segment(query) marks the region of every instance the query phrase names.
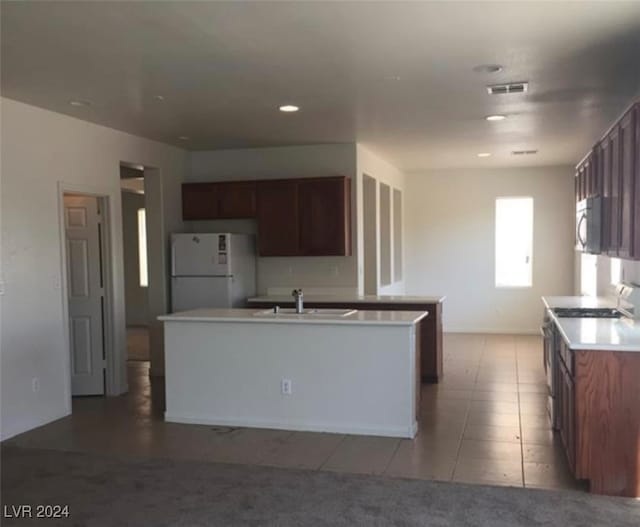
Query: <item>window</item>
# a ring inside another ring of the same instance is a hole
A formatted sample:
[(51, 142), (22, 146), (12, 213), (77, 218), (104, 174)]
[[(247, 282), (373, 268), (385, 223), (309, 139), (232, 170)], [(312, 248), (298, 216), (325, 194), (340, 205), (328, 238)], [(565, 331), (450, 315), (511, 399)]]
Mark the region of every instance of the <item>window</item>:
[(147, 253), (146, 228), (146, 216), (145, 209), (142, 208), (137, 210), (138, 228), (138, 252), (139, 274), (139, 285), (142, 287), (148, 287), (148, 276)]
[(495, 235), (495, 279), (496, 287), (532, 287), (533, 219), (533, 198), (529, 197), (496, 198)]
[(621, 280), (621, 260), (617, 258), (610, 258), (610, 281), (611, 285), (617, 285)]

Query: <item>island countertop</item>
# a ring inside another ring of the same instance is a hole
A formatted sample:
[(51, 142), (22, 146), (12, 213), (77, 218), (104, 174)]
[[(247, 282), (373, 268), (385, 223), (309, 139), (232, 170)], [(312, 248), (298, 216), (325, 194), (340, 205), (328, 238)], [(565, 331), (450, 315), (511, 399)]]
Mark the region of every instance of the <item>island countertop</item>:
[(335, 325), (376, 325), (411, 326), (429, 315), (427, 311), (374, 311), (356, 310), (352, 313), (345, 316), (324, 314), (320, 315), (284, 313), (273, 315), (264, 314), (265, 309), (196, 309), (159, 316), (157, 320), (172, 322), (224, 322), (294, 324)]
[[(329, 304), (338, 303), (369, 304), (373, 303), (388, 304), (428, 304), (441, 303), (445, 300), (446, 296), (415, 296), (393, 295), (352, 295), (338, 294), (334, 295), (312, 294), (304, 294), (304, 301), (309, 303), (318, 304), (324, 303)], [(247, 299), (247, 303), (289, 303), (293, 302), (291, 295), (266, 295)]]

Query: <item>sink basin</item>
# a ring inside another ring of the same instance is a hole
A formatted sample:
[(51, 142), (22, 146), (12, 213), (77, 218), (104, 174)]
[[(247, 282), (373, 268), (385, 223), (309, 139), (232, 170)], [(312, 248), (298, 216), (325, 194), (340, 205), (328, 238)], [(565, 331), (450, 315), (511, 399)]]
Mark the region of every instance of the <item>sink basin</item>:
[(320, 317), (345, 317), (357, 312), (355, 309), (305, 309), (303, 313), (301, 314), (296, 313), (294, 308), (280, 308), (280, 310), (276, 313), (271, 309), (264, 310), (256, 312), (252, 315), (263, 317), (279, 317), (288, 316), (317, 318)]

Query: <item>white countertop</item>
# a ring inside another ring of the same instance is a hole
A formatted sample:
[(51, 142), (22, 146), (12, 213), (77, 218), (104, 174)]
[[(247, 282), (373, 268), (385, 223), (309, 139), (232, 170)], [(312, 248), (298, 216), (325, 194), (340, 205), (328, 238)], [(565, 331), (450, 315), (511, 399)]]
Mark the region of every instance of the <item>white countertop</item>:
[(428, 311), (371, 311), (357, 310), (352, 314), (345, 316), (334, 315), (330, 316), (325, 315), (321, 316), (288, 314), (280, 314), (276, 316), (267, 316), (255, 315), (266, 311), (263, 309), (198, 309), (159, 316), (157, 320), (175, 322), (230, 322), (253, 323), (308, 324), (341, 325), (378, 325), (411, 326), (428, 315)]
[[(640, 320), (635, 320), (625, 317), (619, 319), (603, 318), (578, 318), (558, 317), (551, 312), (551, 315), (563, 338), (571, 350), (588, 350), (626, 352), (640, 352)], [(616, 308), (616, 302), (613, 298), (577, 296), (573, 297), (542, 297), (543, 303), (548, 309), (559, 308)]]
[(587, 350), (629, 352), (640, 352), (640, 321), (635, 320), (624, 317), (620, 319), (596, 318), (554, 318), (563, 338), (572, 350)]
[[(428, 303), (441, 303), (445, 300), (446, 296), (416, 296), (394, 295), (333, 295), (305, 294), (303, 298), (305, 302), (312, 303), (399, 303), (413, 304)], [(291, 295), (268, 295), (249, 298), (247, 302), (275, 303), (293, 303), (293, 299)]]

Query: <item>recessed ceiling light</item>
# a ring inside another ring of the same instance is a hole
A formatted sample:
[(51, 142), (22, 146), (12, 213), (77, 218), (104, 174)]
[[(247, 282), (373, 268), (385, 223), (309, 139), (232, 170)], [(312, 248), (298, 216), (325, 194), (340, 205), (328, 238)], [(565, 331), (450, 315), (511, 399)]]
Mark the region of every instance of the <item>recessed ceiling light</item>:
[(506, 116), (504, 115), (490, 115), (486, 117), (487, 122), (488, 121), (501, 121), (506, 119)]
[(69, 103), (71, 106), (78, 107), (87, 107), (91, 105), (91, 103), (87, 101), (81, 100), (73, 100), (69, 101)]
[(473, 68), (473, 71), (477, 73), (496, 73), (502, 71), (503, 67), (501, 65), (495, 64), (483, 64), (477, 66)]
[(164, 101), (164, 96), (160, 95), (154, 95), (153, 98), (158, 101)]
[(477, 154), (478, 157), (483, 158), (490, 157), (491, 155), (491, 153), (486, 152), (482, 152)]
[(297, 112), (299, 109), (299, 107), (294, 105), (283, 105), (279, 107), (279, 110), (282, 112)]
[(178, 139), (184, 141), (190, 140), (190, 137), (188, 136), (179, 136)]

